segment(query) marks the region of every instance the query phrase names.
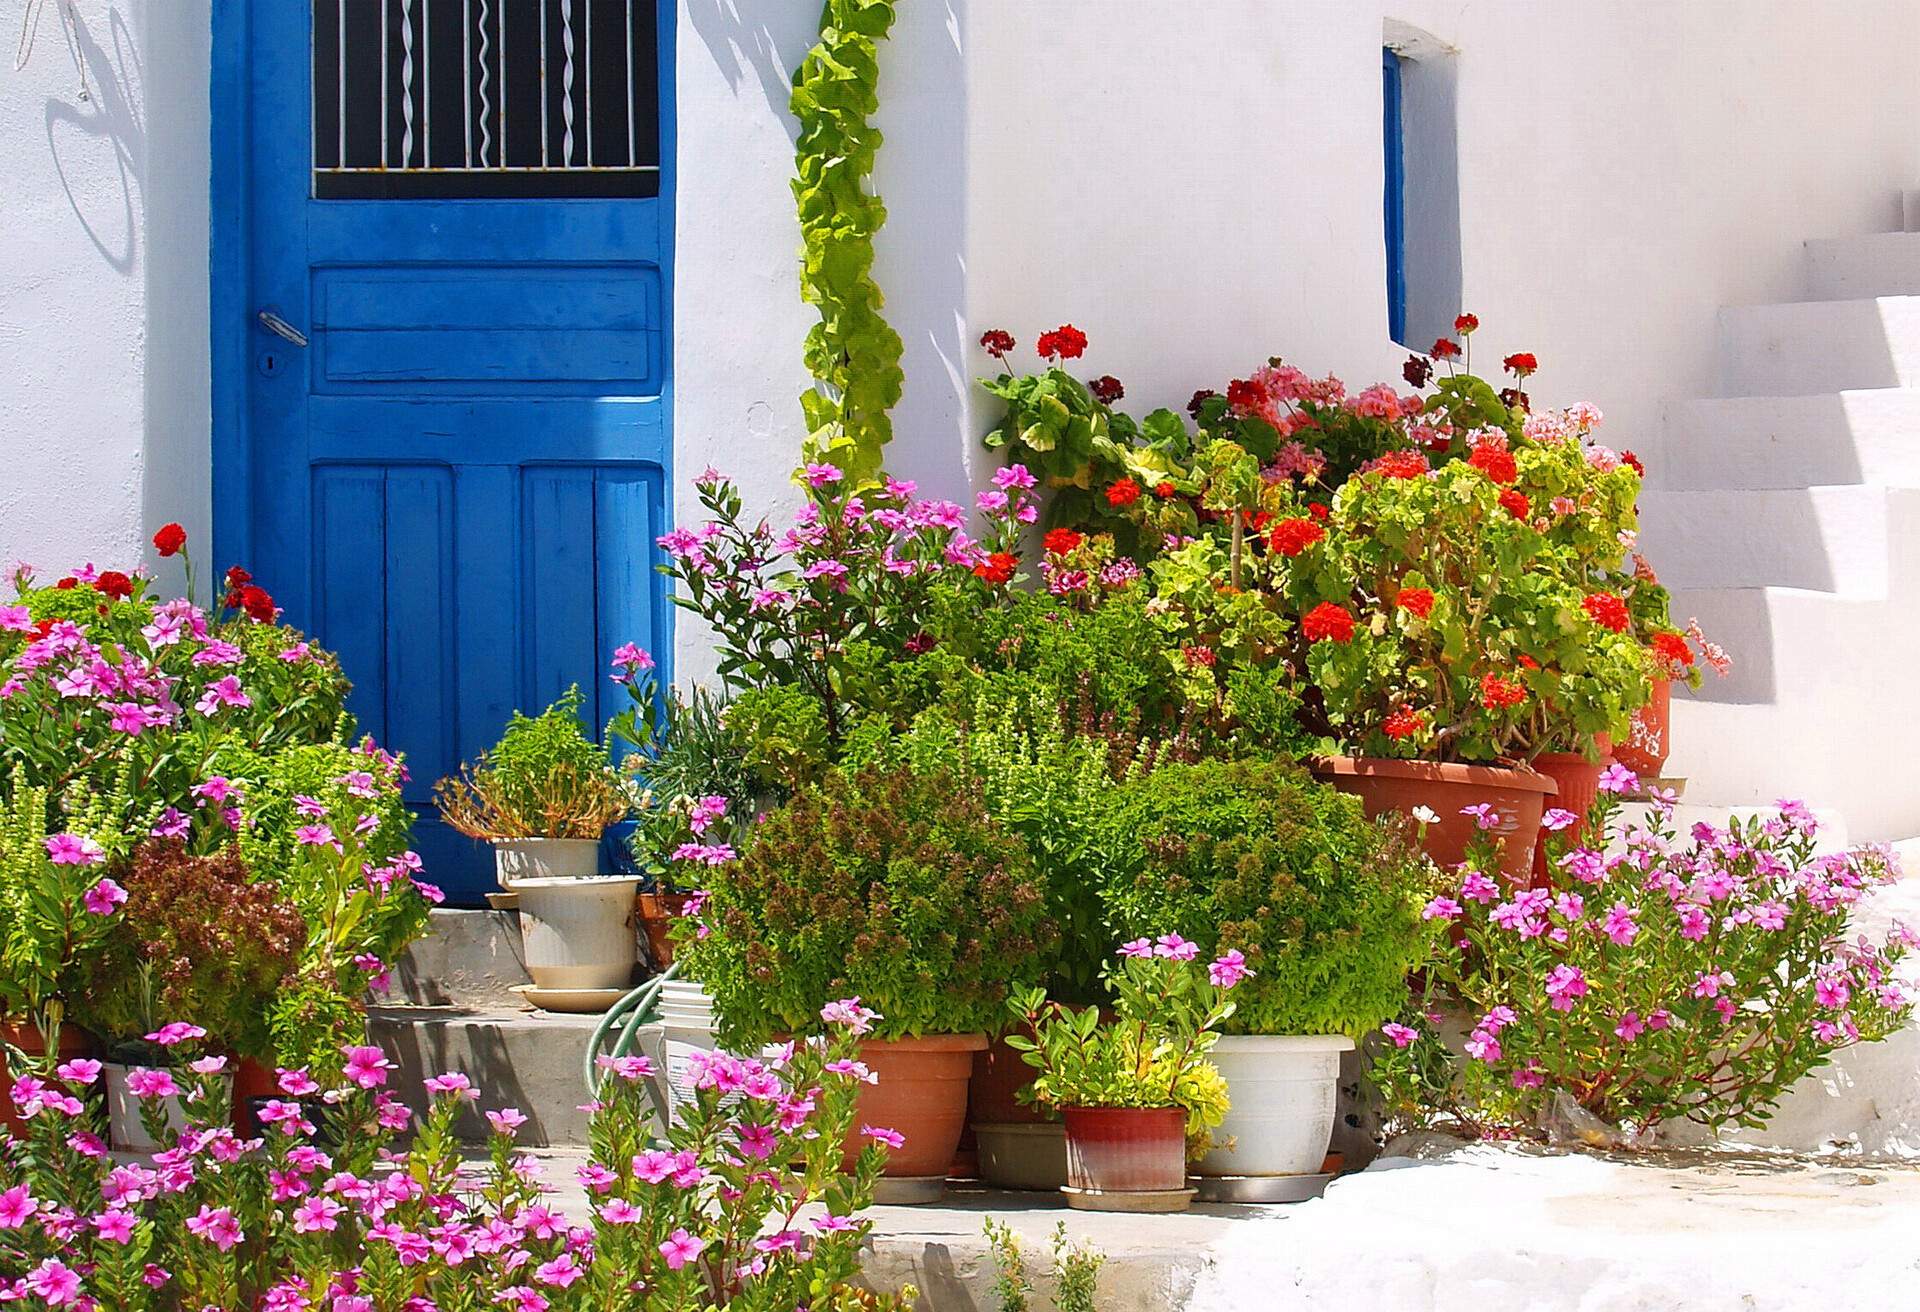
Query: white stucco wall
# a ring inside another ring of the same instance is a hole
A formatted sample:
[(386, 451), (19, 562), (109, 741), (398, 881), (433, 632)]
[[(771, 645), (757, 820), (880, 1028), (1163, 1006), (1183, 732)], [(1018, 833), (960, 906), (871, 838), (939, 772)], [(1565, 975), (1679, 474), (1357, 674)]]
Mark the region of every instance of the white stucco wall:
[[(0, 67), (0, 178), (5, 178), (0, 243), (0, 566), (22, 559), (52, 570), (90, 559), (123, 563), (140, 559), (150, 529), (171, 518), (203, 530), (207, 519), (206, 202), (207, 13), (204, 0), (82, 0), (73, 6), (76, 40), (68, 42), (54, 5), (43, 5), (25, 68)], [(7, 18), (8, 49), (20, 26), (17, 11)]]

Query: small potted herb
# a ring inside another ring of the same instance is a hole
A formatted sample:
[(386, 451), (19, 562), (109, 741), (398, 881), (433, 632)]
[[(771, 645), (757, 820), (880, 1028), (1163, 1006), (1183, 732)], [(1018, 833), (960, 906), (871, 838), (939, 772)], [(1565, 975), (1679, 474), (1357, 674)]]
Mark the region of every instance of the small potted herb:
[(1200, 966), (1198, 945), (1174, 933), (1127, 942), (1105, 977), (1116, 1002), (1112, 1020), (1092, 1008), (1078, 1009), (1047, 1000), (1042, 990), (1030, 990), (1009, 1002), (1020, 1029), (1006, 1040), (1039, 1072), (1028, 1096), (1061, 1112), (1066, 1128), (1068, 1182), (1063, 1191), (1071, 1207), (1082, 1210), (1165, 1212), (1186, 1210), (1193, 1193), (1185, 1186), (1188, 1150), (1203, 1151), (1228, 1110), (1227, 1086), (1207, 1056), (1235, 1005), (1222, 996), (1250, 974), (1237, 953)]
[(606, 829), (630, 813), (630, 797), (604, 746), (587, 735), (580, 722), (581, 695), (576, 685), (537, 718), (516, 713), (495, 747), (436, 786), (435, 801), (445, 822), (464, 835), (492, 843), (501, 888), (517, 896), (528, 971), (534, 980), (534, 1002), (589, 1010), (600, 994), (628, 986), (635, 960), (634, 907), (638, 876), (600, 876), (599, 843)]

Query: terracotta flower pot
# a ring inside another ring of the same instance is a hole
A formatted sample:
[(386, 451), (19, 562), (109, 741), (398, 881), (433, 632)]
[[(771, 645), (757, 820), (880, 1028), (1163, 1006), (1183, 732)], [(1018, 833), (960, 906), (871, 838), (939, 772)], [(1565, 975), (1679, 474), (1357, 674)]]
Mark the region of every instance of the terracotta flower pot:
[(232, 1120), (234, 1130), (244, 1138), (262, 1134), (263, 1130), (255, 1115), (257, 1108), (268, 1100), (284, 1097), (279, 1088), (274, 1069), (252, 1057), (240, 1057), (234, 1064)]
[[(1597, 760), (1590, 761), (1580, 753), (1543, 753), (1533, 763), (1535, 770), (1552, 778), (1558, 788), (1552, 805), (1581, 817), (1581, 821), (1562, 832), (1571, 840), (1577, 841), (1584, 831), (1586, 815), (1597, 798), (1599, 777), (1611, 760), (1611, 739), (1606, 735), (1596, 735)], [(1535, 851), (1533, 869), (1534, 887), (1544, 886), (1548, 879), (1546, 833), (1543, 829)]]
[(1671, 700), (1672, 685), (1670, 679), (1658, 678), (1653, 680), (1650, 700), (1634, 714), (1628, 739), (1614, 746), (1613, 756), (1621, 764), (1644, 778), (1659, 777), (1670, 752)]
[(967, 1118), (968, 1091), (975, 1054), (988, 1047), (985, 1034), (923, 1036), (897, 1040), (868, 1040), (861, 1044), (861, 1059), (878, 1077), (878, 1083), (862, 1086), (855, 1124), (844, 1149), (847, 1167), (868, 1142), (861, 1134), (861, 1126), (891, 1129), (904, 1136), (905, 1145), (891, 1151), (885, 1174), (890, 1177), (944, 1177), (951, 1165)]
[(1021, 1054), (1007, 1044), (1004, 1036), (995, 1036), (985, 1048), (974, 1055), (969, 1095), (968, 1120), (975, 1124), (1035, 1124), (1049, 1119), (1038, 1107), (1019, 1101), (1019, 1093), (1032, 1084), (1039, 1072), (1024, 1061)]
[[(1546, 803), (1557, 787), (1551, 777), (1534, 771), (1492, 766), (1374, 758), (1322, 757), (1311, 762), (1312, 774), (1336, 788), (1359, 797), (1368, 817), (1394, 812), (1409, 814), (1424, 805), (1439, 817), (1425, 827), (1424, 849), (1433, 860), (1445, 867), (1461, 862), (1470, 843), (1483, 832), (1500, 846), (1500, 868), (1510, 882), (1521, 885), (1530, 882), (1536, 840)], [(1464, 807), (1481, 804), (1492, 806), (1500, 819), (1496, 828), (1480, 831), (1474, 819), (1461, 813)]]
[(673, 960), (674, 945), (671, 933), (672, 925), (684, 914), (692, 895), (676, 893), (641, 892), (638, 896), (639, 916), (649, 961), (655, 970), (664, 970)]
[[(4, 1085), (0, 1087), (0, 1129), (16, 1137), (24, 1136), (26, 1127), (6, 1092), (16, 1077), (27, 1072), (15, 1069), (6, 1049), (20, 1049), (36, 1067), (46, 1051), (41, 1033), (35, 1025), (0, 1024), (0, 1059), (0, 1073), (5, 1076)], [(95, 1045), (92, 1035), (77, 1026), (68, 1024), (61, 1027), (57, 1048), (58, 1059), (62, 1062), (94, 1055)]]
[[(1186, 1188), (1185, 1141), (1186, 1111), (1178, 1107), (1144, 1109), (1138, 1108), (1062, 1108), (1066, 1132), (1068, 1189), (1082, 1196), (1171, 1193)], [(1115, 1206), (1126, 1209), (1126, 1200), (1119, 1199)]]

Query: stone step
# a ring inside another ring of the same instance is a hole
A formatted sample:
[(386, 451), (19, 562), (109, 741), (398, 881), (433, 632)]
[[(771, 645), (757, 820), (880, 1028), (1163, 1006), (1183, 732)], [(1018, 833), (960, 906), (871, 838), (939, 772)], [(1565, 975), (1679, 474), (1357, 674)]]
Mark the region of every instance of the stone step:
[(470, 1143), (485, 1140), (488, 1131), (483, 1112), (515, 1106), (530, 1119), (519, 1133), (519, 1141), (529, 1147), (567, 1147), (587, 1144), (589, 1114), (579, 1108), (589, 1099), (581, 1071), (591, 1036), (602, 1017), (521, 1010), (415, 1006), (381, 1006), (370, 1009), (369, 1026), (373, 1040), (397, 1067), (391, 1087), (418, 1112), (428, 1101), (420, 1081), (436, 1074), (465, 1072), (483, 1092), (483, 1101), (464, 1114), (457, 1130)]
[(1725, 397), (1799, 395), (1865, 389), (1920, 386), (1920, 297), (1885, 296), (1866, 299), (1816, 301), (1723, 308), (1719, 314), (1720, 374), (1718, 394)]
[(1847, 299), (1864, 297), (1920, 295), (1920, 232), (1907, 231), (1855, 235), (1811, 240), (1804, 243), (1808, 295), (1814, 300)]
[(1920, 389), (1881, 389), (1805, 395), (1722, 398), (1687, 401), (1668, 410), (1664, 466), (1656, 472), (1656, 486), (1663, 490), (1734, 489), (1788, 489), (1863, 483), (1920, 487)]
[(1640, 501), (1640, 545), (1669, 588), (1690, 589), (1778, 586), (1858, 596), (1884, 596), (1888, 582), (1887, 499), (1884, 489), (1867, 485), (1839, 485), (1793, 489), (1748, 489), (1645, 492)]
[(427, 936), (413, 943), (394, 971), (390, 996), (397, 1002), (424, 1006), (514, 1010), (522, 1005), (512, 987), (529, 983), (516, 915), (510, 911), (433, 909)]

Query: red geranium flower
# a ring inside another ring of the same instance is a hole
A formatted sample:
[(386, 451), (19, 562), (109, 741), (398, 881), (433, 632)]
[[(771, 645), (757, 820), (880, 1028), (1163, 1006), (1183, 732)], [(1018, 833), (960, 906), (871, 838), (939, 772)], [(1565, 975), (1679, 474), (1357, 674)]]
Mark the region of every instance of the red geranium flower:
[(1064, 555), (1076, 549), (1084, 539), (1082, 534), (1073, 530), (1064, 528), (1055, 528), (1043, 536), (1043, 547), (1047, 552), (1058, 555)]
[(1416, 389), (1423, 388), (1431, 378), (1433, 367), (1431, 361), (1425, 357), (1414, 355), (1409, 357), (1403, 367), (1403, 377), (1408, 384)]
[(1626, 602), (1616, 594), (1608, 593), (1588, 594), (1582, 601), (1583, 608), (1596, 624), (1615, 633), (1625, 632), (1631, 622)]
[(1456, 357), (1462, 354), (1462, 348), (1456, 343), (1446, 338), (1439, 338), (1434, 344), (1428, 354), (1437, 359), (1446, 359)]
[(1514, 518), (1524, 520), (1529, 517), (1531, 508), (1527, 497), (1516, 490), (1509, 488), (1499, 494), (1499, 504), (1511, 514)]
[(1389, 478), (1408, 479), (1423, 477), (1430, 471), (1426, 458), (1415, 451), (1402, 449), (1388, 452), (1369, 464), (1364, 472), (1377, 472)]
[(1694, 664), (1695, 656), (1686, 638), (1681, 633), (1670, 631), (1656, 631), (1650, 636), (1649, 645), (1658, 659), (1671, 667), (1679, 669), (1689, 668)]
[(1141, 485), (1130, 476), (1123, 476), (1109, 485), (1105, 492), (1106, 500), (1111, 507), (1120, 508), (1131, 504), (1138, 500), (1142, 493)]
[(1156, 497), (1163, 499), (1171, 498), (1177, 491), (1176, 485), (1171, 480), (1162, 480), (1156, 484), (1153, 490)]
[(187, 533), (179, 523), (168, 523), (160, 528), (153, 536), (152, 542), (159, 555), (164, 558), (169, 558), (177, 554), (184, 546), (187, 540)]
[(1413, 735), (1425, 727), (1425, 717), (1423, 713), (1414, 710), (1409, 706), (1403, 706), (1386, 717), (1381, 727), (1387, 737), (1396, 741)]
[(1270, 549), (1284, 556), (1293, 557), (1327, 537), (1326, 531), (1319, 523), (1307, 518), (1292, 517), (1278, 521), (1267, 539)]
[(78, 581), (76, 577), (68, 576), (57, 580), (54, 586), (56, 590), (74, 590), (78, 585)]
[(1217, 653), (1209, 647), (1198, 645), (1183, 647), (1183, 656), (1189, 666), (1211, 668), (1217, 663)]
[(1537, 371), (1538, 363), (1536, 356), (1528, 351), (1509, 355), (1503, 359), (1503, 366), (1508, 371), (1523, 379)]
[(1462, 335), (1469, 334), (1479, 327), (1479, 321), (1476, 315), (1469, 313), (1463, 313), (1454, 319), (1454, 330)]
[(1323, 503), (1317, 502), (1311, 502), (1306, 506), (1310, 514), (1314, 519), (1325, 522), (1330, 514), (1330, 507)]
[(228, 570), (225, 577), (225, 582), (229, 589), (237, 589), (252, 581), (253, 576), (242, 567), (235, 565)]
[(1517, 461), (1510, 451), (1497, 448), (1487, 443), (1476, 443), (1472, 449), (1468, 464), (1484, 473), (1494, 482), (1500, 484), (1510, 484), (1517, 479)]
[(1251, 512), (1245, 511), (1240, 512), (1242, 523), (1255, 533), (1263, 532), (1274, 517), (1272, 512), (1263, 509)]
[(1199, 389), (1194, 392), (1188, 403), (1187, 410), (1191, 417), (1198, 420), (1206, 401), (1219, 395), (1217, 391), (1212, 389)]
[(992, 585), (1002, 585), (1011, 580), (1018, 563), (1017, 557), (1011, 553), (1003, 552), (994, 552), (989, 555), (986, 561), (975, 566), (973, 571), (979, 578)]
[(1317, 605), (1301, 619), (1301, 632), (1311, 642), (1329, 641), (1345, 643), (1352, 639), (1355, 630), (1354, 617), (1343, 607), (1333, 602), (1324, 602)]
[(1243, 413), (1259, 409), (1266, 404), (1268, 397), (1265, 387), (1256, 380), (1237, 379), (1230, 382), (1227, 393), (1228, 402), (1235, 410)]
[(1052, 359), (1056, 357), (1062, 361), (1076, 359), (1083, 355), (1088, 343), (1086, 335), (1071, 324), (1066, 324), (1050, 332), (1041, 335), (1036, 344), (1037, 353), (1043, 358)]
[(1111, 375), (1104, 375), (1098, 378), (1090, 380), (1087, 385), (1091, 393), (1103, 404), (1111, 405), (1124, 397), (1124, 388), (1120, 381)]
[(1502, 404), (1510, 409), (1531, 410), (1530, 398), (1527, 393), (1518, 388), (1505, 388), (1498, 395)]
[(1626, 450), (1621, 453), (1621, 462), (1633, 469), (1643, 480), (1646, 475), (1646, 469), (1641, 459), (1632, 450)]
[(1483, 706), (1489, 710), (1496, 710), (1520, 704), (1526, 700), (1527, 694), (1525, 687), (1517, 681), (1505, 679), (1490, 672), (1482, 677), (1480, 685), (1480, 698)]
[(249, 617), (261, 623), (271, 623), (275, 617), (275, 604), (271, 596), (264, 589), (249, 585), (239, 591), (239, 608), (244, 610)]
[(1430, 589), (1419, 587), (1411, 587), (1401, 589), (1395, 602), (1399, 608), (1424, 619), (1430, 615), (1436, 600), (1434, 592)]
[(133, 588), (131, 578), (123, 572), (110, 570), (99, 574), (93, 584), (96, 590), (112, 598), (123, 600), (129, 598), (132, 594)]
[(1003, 359), (1015, 348), (1016, 342), (1011, 334), (1002, 329), (993, 329), (983, 333), (980, 339), (981, 346), (992, 356), (997, 359)]

